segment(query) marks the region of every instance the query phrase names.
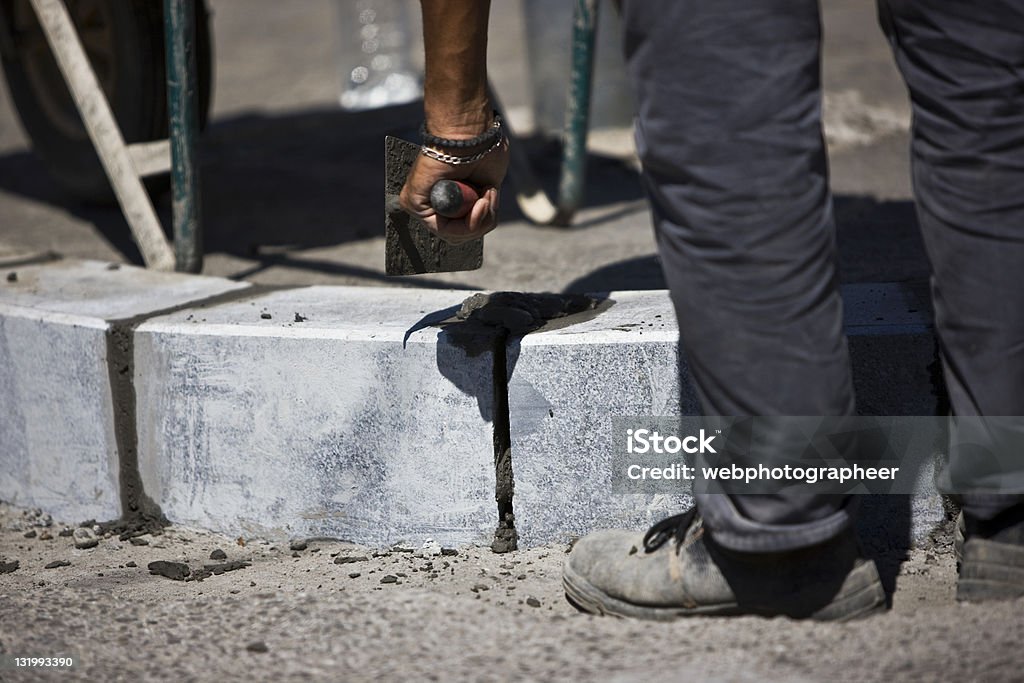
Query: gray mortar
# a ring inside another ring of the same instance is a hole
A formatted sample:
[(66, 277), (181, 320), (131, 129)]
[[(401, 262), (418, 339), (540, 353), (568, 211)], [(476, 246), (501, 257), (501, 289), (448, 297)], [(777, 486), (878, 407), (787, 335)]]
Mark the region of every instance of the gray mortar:
[[(558, 328), (588, 320), (607, 309), (610, 300), (587, 295), (546, 293), (536, 294), (513, 292), (475, 293), (464, 301), (456, 316), (459, 321), (477, 322), (485, 326), (504, 330), (506, 334), (518, 336), (544, 328), (554, 328), (549, 323), (556, 320), (562, 321)], [(586, 317), (574, 317), (589, 312), (594, 314)]]
[(142, 527), (162, 528), (168, 524), (158, 505), (147, 496), (143, 489), (138, 464), (136, 414), (136, 397), (133, 380), (134, 366), (133, 326), (129, 324), (112, 323), (107, 334), (107, 360), (113, 406), (115, 440), (117, 444), (119, 468), (119, 482), (122, 505), (122, 517), (125, 522), (131, 521)]
[(114, 430), (118, 453), (119, 483), (122, 512), (121, 519), (104, 522), (99, 527), (104, 535), (117, 534), (122, 541), (149, 533), (159, 534), (169, 523), (157, 503), (146, 494), (142, 483), (138, 460), (138, 441), (136, 411), (136, 394), (134, 384), (134, 334), (137, 327), (149, 319), (188, 309), (200, 309), (287, 288), (262, 286), (245, 288), (119, 320), (110, 321), (107, 336), (107, 361), (112, 400)]
[(474, 333), (483, 328), (495, 330), (499, 335), (493, 347), (494, 361), (493, 372), (494, 394), (493, 439), (495, 472), (495, 495), (498, 511), (498, 523), (491, 546), (493, 553), (507, 553), (517, 549), (518, 536), (516, 531), (513, 504), (514, 494), (508, 389), (510, 370), (508, 364), (508, 343), (516, 343), (525, 334), (555, 325), (561, 327), (591, 319), (611, 306), (615, 302), (586, 295), (541, 293), (496, 292), (474, 294), (465, 300), (453, 317), (433, 324), (444, 329), (467, 354), (475, 355), (481, 352), (479, 340), (481, 335)]

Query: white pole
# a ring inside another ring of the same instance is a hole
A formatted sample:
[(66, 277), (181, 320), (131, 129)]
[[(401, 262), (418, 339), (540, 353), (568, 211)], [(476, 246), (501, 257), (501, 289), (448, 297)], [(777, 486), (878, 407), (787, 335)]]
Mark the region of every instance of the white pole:
[(157, 270), (174, 270), (175, 259), (119, 128), (76, 32), (63, 0), (30, 0), (84, 122), (90, 138), (97, 152), (147, 267)]

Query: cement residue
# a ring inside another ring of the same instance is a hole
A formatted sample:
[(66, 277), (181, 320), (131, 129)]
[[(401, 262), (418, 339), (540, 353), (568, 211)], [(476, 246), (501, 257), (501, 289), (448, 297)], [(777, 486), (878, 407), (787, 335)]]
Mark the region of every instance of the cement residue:
[(605, 300), (593, 296), (578, 294), (496, 292), (474, 294), (464, 301), (456, 316), (459, 321), (477, 322), (486, 326), (505, 330), (507, 334), (518, 336), (538, 330), (546, 326), (549, 322), (588, 312), (596, 312)]
[[(414, 331), (431, 325), (442, 329), (447, 342), (461, 349), (466, 356), (473, 358), (487, 352), (493, 355), (492, 391), (480, 393), (480, 387), (460, 386), (463, 390), (479, 396), (493, 396), (493, 406), (488, 400), (481, 401), (481, 414), (492, 421), (495, 476), (495, 496), (498, 522), (491, 548), (496, 554), (516, 550), (518, 539), (513, 508), (514, 488), (508, 396), (508, 383), (517, 358), (519, 341), (525, 335), (539, 330), (565, 326), (591, 319), (612, 305), (611, 299), (579, 294), (497, 292), (474, 294), (465, 300), (457, 310), (451, 309), (430, 314), (421, 320), (406, 335), (406, 339)], [(444, 376), (456, 378), (460, 376), (439, 362), (439, 369)]]

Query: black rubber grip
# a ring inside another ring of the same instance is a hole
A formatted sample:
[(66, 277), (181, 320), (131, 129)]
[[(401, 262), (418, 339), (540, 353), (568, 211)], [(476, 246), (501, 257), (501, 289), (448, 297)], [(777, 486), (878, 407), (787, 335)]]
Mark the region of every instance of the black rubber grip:
[(477, 198), (477, 193), (469, 185), (452, 180), (447, 179), (436, 182), (430, 193), (430, 204), (439, 215), (449, 218), (462, 218), (468, 214)]

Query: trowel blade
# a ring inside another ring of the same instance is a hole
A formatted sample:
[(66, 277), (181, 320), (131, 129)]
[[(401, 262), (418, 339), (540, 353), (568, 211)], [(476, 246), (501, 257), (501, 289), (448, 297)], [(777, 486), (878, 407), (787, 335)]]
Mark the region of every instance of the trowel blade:
[(400, 192), (416, 158), (420, 152), (420, 146), (388, 135), (385, 140), (385, 220), (386, 240), (385, 261), (386, 275), (406, 275), (474, 270), (480, 268), (483, 262), (483, 239), (457, 245), (451, 245), (440, 239), (419, 220), (400, 210), (395, 199)]

